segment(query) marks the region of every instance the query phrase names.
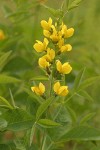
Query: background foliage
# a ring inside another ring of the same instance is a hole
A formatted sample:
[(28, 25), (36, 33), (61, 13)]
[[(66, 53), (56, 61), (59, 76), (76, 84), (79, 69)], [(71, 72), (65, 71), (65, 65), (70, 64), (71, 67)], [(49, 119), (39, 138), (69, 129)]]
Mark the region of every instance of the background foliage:
[[(25, 110), (31, 111), (31, 115), (27, 113), (23, 115), (25, 115), (25, 119), (29, 116), (31, 125), (32, 114), (36, 114), (36, 112), (38, 105), (35, 101), (36, 101), (36, 97), (33, 96), (30, 90), (31, 85), (34, 78), (39, 74), (44, 75), (43, 71), (39, 69), (37, 64), (38, 56), (33, 49), (33, 45), (36, 39), (42, 39), (42, 30), (40, 26), (40, 21), (43, 19), (48, 20), (48, 17), (53, 17), (51, 13), (45, 8), (40, 4), (44, 4), (55, 9), (59, 9), (63, 0), (57, 0), (51, 1), (49, 0), (45, 2), (41, 0), (8, 0), (0, 0), (0, 28), (5, 32), (6, 39), (0, 42), (0, 95), (5, 98), (10, 102), (8, 103), (13, 103), (12, 98), (12, 94), (15, 101), (15, 105), (19, 106)], [(64, 59), (68, 58), (71, 63), (73, 67), (73, 72), (66, 78), (66, 82), (69, 84), (70, 88), (74, 86), (73, 85), (75, 78), (81, 69), (81, 74), (83, 73), (82, 68), (85, 68), (83, 79), (90, 78), (100, 75), (100, 41), (100, 26), (99, 28), (100, 20), (100, 9), (99, 0), (94, 0), (88, 1), (84, 0), (77, 8), (72, 10), (68, 13), (64, 19), (64, 23), (65, 23), (70, 27), (75, 27), (75, 34), (69, 41), (73, 46), (73, 51), (69, 55), (63, 56), (63, 60)], [(84, 93), (77, 94), (69, 100), (66, 106), (70, 106), (76, 113), (77, 118), (77, 123), (85, 120), (81, 120), (84, 116), (88, 114), (87, 118), (92, 118), (88, 121), (90, 125), (95, 127), (100, 128), (100, 118), (99, 120), (100, 112), (100, 80), (91, 79), (91, 81), (88, 81), (90, 86), (86, 87), (86, 91), (89, 95), (83, 92)], [(100, 148), (99, 142), (97, 147), (91, 142), (82, 142), (77, 143), (77, 150), (99, 150)], [(11, 138), (15, 138), (15, 132), (0, 132), (0, 142), (5, 141), (12, 144)], [(72, 149), (73, 146), (75, 146), (73, 140), (67, 144), (61, 149)], [(17, 150), (20, 147), (24, 150), (23, 144), (16, 140)], [(17, 138), (22, 138), (24, 133), (17, 132)], [(6, 111), (2, 108), (0, 108), (0, 113)], [(27, 128), (28, 121), (23, 127)], [(5, 145), (2, 145), (2, 149), (5, 149)], [(21, 109), (18, 113), (22, 114)], [(9, 126), (9, 130), (13, 127)], [(15, 129), (17, 131), (16, 126)], [(28, 95), (31, 94), (31, 96)], [(24, 118), (24, 116), (21, 117)], [(6, 127), (6, 121), (5, 124)], [(17, 127), (20, 128), (20, 126)]]

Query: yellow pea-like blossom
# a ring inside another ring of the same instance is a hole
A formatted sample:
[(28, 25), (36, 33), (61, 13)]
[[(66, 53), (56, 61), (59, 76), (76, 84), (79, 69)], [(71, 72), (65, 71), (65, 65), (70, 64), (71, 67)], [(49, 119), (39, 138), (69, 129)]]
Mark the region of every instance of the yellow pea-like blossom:
[(56, 40), (54, 39), (58, 38), (58, 33), (55, 26), (53, 25), (52, 24), (50, 30), (45, 30), (44, 28), (43, 33), (43, 35), (48, 38), (52, 39), (52, 41), (58, 41), (58, 39)]
[(71, 51), (72, 50), (72, 46), (69, 44), (65, 44), (67, 45), (63, 45), (60, 49), (61, 52)]
[(67, 26), (63, 24), (60, 26), (62, 27), (61, 32), (63, 37), (66, 38), (71, 37), (74, 33), (74, 29), (72, 28), (67, 29)]
[(55, 94), (61, 96), (65, 96), (69, 93), (68, 89), (68, 86), (62, 86), (61, 87), (60, 82), (57, 82), (55, 83), (53, 88), (55, 93), (57, 93)]
[(43, 35), (48, 38), (50, 38), (51, 34), (51, 32), (47, 30), (43, 30)]
[(50, 37), (50, 39), (54, 42), (58, 42), (60, 38), (60, 37), (57, 33), (53, 33)]
[(48, 48), (47, 50), (47, 54), (42, 57), (44, 58), (49, 62), (51, 62), (55, 57), (55, 51), (52, 49)]
[(61, 38), (58, 42), (57, 44), (60, 49), (64, 44), (64, 38)]
[(52, 24), (52, 20), (53, 19), (49, 18), (48, 22), (44, 20), (41, 21), (41, 25), (44, 30), (46, 30), (50, 31)]
[(65, 31), (65, 36), (63, 37), (67, 38), (71, 37), (74, 33), (74, 29), (73, 28), (69, 28), (67, 31), (66, 33)]
[(31, 87), (31, 90), (34, 92), (38, 95), (43, 95), (45, 91), (45, 87), (40, 81), (39, 86), (35, 86)]
[(46, 50), (47, 46), (49, 42), (47, 38), (46, 39), (45, 37), (43, 42), (36, 40), (38, 42), (34, 44), (33, 47), (37, 52), (47, 51)]
[(58, 60), (56, 64), (57, 70), (58, 71), (60, 72), (58, 73), (65, 74), (69, 74), (71, 72), (72, 68), (68, 62), (67, 62), (63, 64)]
[(5, 39), (5, 35), (3, 31), (4, 30), (0, 30), (0, 40), (4, 40)]
[(44, 69), (50, 66), (50, 63), (43, 57), (39, 58), (39, 59), (38, 63), (40, 67), (44, 68)]
[(52, 29), (53, 31), (50, 37), (50, 39), (54, 42), (58, 42), (62, 37), (62, 36), (61, 32), (57, 31), (58, 30), (54, 27), (56, 26), (52, 26)]
[(67, 26), (66, 25), (62, 23), (61, 27), (61, 31), (60, 31), (63, 37), (64, 37), (64, 36), (67, 32)]
[(64, 46), (64, 38), (61, 38), (58, 43), (57, 45), (58, 45), (60, 53), (61, 52), (71, 51), (72, 50), (72, 46), (69, 44), (65, 44)]

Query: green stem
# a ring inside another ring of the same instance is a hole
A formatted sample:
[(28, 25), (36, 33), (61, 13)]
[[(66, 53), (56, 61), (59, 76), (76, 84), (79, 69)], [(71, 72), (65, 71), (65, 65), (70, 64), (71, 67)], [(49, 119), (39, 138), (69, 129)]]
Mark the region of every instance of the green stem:
[(76, 93), (74, 93), (63, 103), (67, 103)]
[(50, 96), (51, 98), (52, 90), (53, 78), (52, 73), (51, 74), (49, 80), (50, 78)]
[(65, 74), (63, 74), (62, 77), (63, 84), (65, 85)]
[(45, 147), (47, 136), (46, 134), (43, 141), (43, 144), (41, 150), (45, 150)]
[(59, 114), (62, 107), (62, 105), (60, 105), (59, 109), (53, 119), (54, 121), (56, 119)]
[(61, 11), (63, 9), (64, 3), (65, 0), (63, 0), (63, 1), (61, 5)]
[(66, 4), (67, 2), (66, 7), (67, 9), (64, 14), (63, 17), (63, 19), (68, 12), (69, 12), (68, 8), (69, 2), (71, 0), (67, 0)]
[[(62, 76), (62, 80), (64, 87), (66, 83), (65, 78), (65, 74), (63, 74)], [(62, 97), (62, 103), (64, 103), (66, 97), (64, 97), (66, 96)]]
[(50, 150), (53, 144), (53, 142), (51, 142), (51, 143), (46, 150)]
[(67, 0), (67, 12), (68, 10), (69, 0)]

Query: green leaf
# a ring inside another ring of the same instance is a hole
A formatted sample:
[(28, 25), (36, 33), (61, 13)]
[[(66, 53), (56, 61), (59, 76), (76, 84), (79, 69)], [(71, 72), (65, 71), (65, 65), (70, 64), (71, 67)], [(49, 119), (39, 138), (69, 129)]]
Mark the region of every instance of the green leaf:
[(7, 121), (1, 118), (0, 119), (0, 131), (4, 130), (3, 129), (7, 127)]
[(58, 122), (58, 123), (62, 125), (60, 126), (55, 127), (57, 128), (48, 128), (48, 133), (51, 139), (54, 141), (58, 140), (58, 142), (60, 138), (69, 131), (70, 128), (71, 130), (72, 126), (72, 120), (69, 112), (65, 106), (64, 103), (62, 106), (62, 104), (58, 104), (60, 105), (56, 107), (54, 105), (53, 108), (50, 109), (54, 109), (53, 113), (51, 110), (51, 115), (54, 121)]
[(31, 146), (33, 139), (34, 134), (36, 125), (36, 123), (34, 123), (31, 130), (30, 137), (30, 142), (29, 140), (30, 146)]
[(47, 119), (40, 119), (37, 123), (41, 126), (45, 128), (55, 128), (53, 127), (62, 126), (60, 124), (54, 121)]
[(78, 89), (81, 90), (79, 89), (83, 89), (93, 84), (95, 81), (100, 80), (100, 76), (95, 76), (97, 77), (92, 77), (85, 80), (81, 83)]
[(95, 117), (93, 116), (97, 113), (90, 113), (85, 116), (80, 120), (80, 124), (83, 124), (89, 120), (93, 117)]
[(81, 140), (83, 141), (86, 140), (86, 141), (91, 140), (100, 140), (100, 130), (90, 127), (84, 126), (79, 126), (75, 128), (74, 128), (68, 132), (63, 136), (62, 135), (61, 141), (76, 140), (82, 141)]
[(72, 123), (72, 119), (68, 110), (64, 105), (60, 104), (57, 108), (53, 108), (55, 109), (55, 112), (52, 114), (54, 115), (53, 120), (54, 120), (62, 124)]
[(80, 85), (82, 81), (83, 76), (85, 71), (85, 68), (81, 69), (80, 71), (76, 77), (74, 83), (74, 88), (73, 86), (74, 90), (75, 91), (76, 91)]
[(4, 97), (0, 96), (0, 107), (8, 108), (9, 109), (13, 109), (13, 108), (10, 104)]
[(66, 106), (67, 109), (70, 115), (73, 122), (74, 123), (75, 123), (77, 119), (76, 114), (74, 111), (75, 110), (73, 110), (68, 106)]
[(77, 7), (78, 7), (78, 5), (84, 0), (75, 0), (71, 2), (68, 6), (68, 11)]
[(11, 149), (8, 145), (4, 144), (0, 144), (0, 150), (11, 150)]
[(34, 122), (33, 116), (24, 110), (20, 109), (11, 109), (13, 110), (9, 110), (4, 113), (3, 113), (1, 117), (6, 120), (8, 124), (7, 128), (8, 130), (17, 131), (24, 130), (31, 127)]
[(52, 102), (52, 98), (49, 98), (49, 99), (42, 103), (39, 107), (36, 114), (36, 119), (38, 120), (46, 110), (51, 103)]
[(12, 51), (8, 51), (10, 52), (3, 53), (0, 57), (0, 70), (2, 70), (2, 69), (7, 62), (8, 61), (8, 57), (11, 55)]
[(92, 97), (85, 91), (82, 91), (82, 90), (78, 92), (79, 95), (85, 98), (91, 102), (93, 102), (94, 101)]
[(14, 77), (3, 74), (0, 74), (0, 84), (4, 84), (13, 83), (21, 82), (22, 81)]
[(63, 17), (64, 13), (61, 9), (58, 9), (56, 10), (52, 8), (42, 4), (42, 6), (46, 8), (54, 17)]

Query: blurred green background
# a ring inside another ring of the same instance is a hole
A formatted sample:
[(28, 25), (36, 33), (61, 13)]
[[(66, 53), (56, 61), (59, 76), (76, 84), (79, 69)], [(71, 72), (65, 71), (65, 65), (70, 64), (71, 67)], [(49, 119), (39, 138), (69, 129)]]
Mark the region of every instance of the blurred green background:
[[(49, 17), (55, 18), (40, 4), (44, 4), (55, 9), (59, 9), (62, 3), (62, 0), (49, 0), (45, 1), (41, 0), (0, 0), (0, 28), (5, 32), (6, 39), (0, 41), (0, 61), (2, 62), (4, 54), (10, 52), (6, 58), (3, 63), (0, 63), (0, 74), (12, 76), (22, 80), (20, 84), (11, 79), (11, 83), (6, 84), (5, 78), (0, 77), (0, 95), (6, 98), (10, 101), (11, 100), (10, 96), (9, 89), (10, 88), (13, 94), (16, 104), (26, 109), (27, 105), (28, 95), (25, 91), (24, 93), (23, 87), (27, 86), (30, 90), (31, 83), (31, 79), (38, 74), (45, 75), (39, 68), (37, 63), (39, 56), (33, 49), (33, 45), (36, 39), (43, 40), (42, 29), (39, 22), (43, 19), (48, 20)], [(85, 79), (89, 77), (100, 76), (100, 0), (89, 0), (91, 1), (84, 0), (79, 6), (68, 13), (64, 18), (64, 23), (69, 27), (74, 27), (75, 33), (73, 37), (67, 40), (72, 44), (73, 50), (62, 58), (66, 60), (66, 58), (71, 62), (73, 69), (71, 76), (69, 74), (67, 81), (70, 86), (73, 86), (73, 84), (75, 77), (81, 68), (86, 67), (84, 78)], [(90, 112), (96, 112), (95, 116), (91, 119), (90, 124), (96, 127), (100, 128), (100, 81), (95, 81), (93, 85), (89, 86), (86, 90), (91, 96), (94, 100), (94, 102), (91, 102), (86, 99), (82, 97), (75, 96), (74, 98), (69, 101), (69, 105), (75, 110), (77, 115), (79, 119), (86, 114)], [(78, 145), (78, 150), (90, 150), (90, 147), (92, 147), (91, 150), (99, 150), (95, 146), (88, 142), (87, 144), (82, 143)]]

